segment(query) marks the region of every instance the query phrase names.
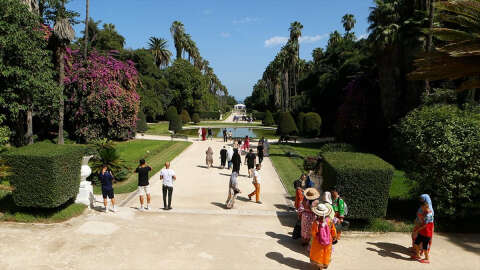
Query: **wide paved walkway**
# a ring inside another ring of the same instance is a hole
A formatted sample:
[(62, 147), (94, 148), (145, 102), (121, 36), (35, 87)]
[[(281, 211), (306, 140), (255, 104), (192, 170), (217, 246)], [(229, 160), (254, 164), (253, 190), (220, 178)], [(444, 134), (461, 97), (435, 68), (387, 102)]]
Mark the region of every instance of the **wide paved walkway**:
[[(213, 146), (216, 167), (219, 163), (219, 151), (223, 144), (219, 141), (196, 142), (172, 162), (172, 168), (176, 171), (178, 179), (175, 185), (172, 211), (162, 211), (161, 184), (157, 175), (152, 177), (153, 210), (139, 213), (137, 197), (133, 198), (117, 213), (105, 213), (89, 210), (82, 216), (61, 224), (45, 225), (17, 224), (0, 223), (0, 269), (112, 269), (116, 270), (151, 269), (312, 269), (303, 249), (297, 241), (292, 241), (289, 233), (296, 217), (287, 211), (289, 206), (285, 199), (285, 192), (269, 160), (265, 159), (262, 171), (262, 205), (247, 201), (246, 194), (252, 190), (251, 180), (246, 177), (246, 168), (242, 166), (240, 182), (241, 196), (232, 210), (222, 208), (227, 197), (228, 171), (216, 168), (205, 169), (205, 152), (208, 146)], [(329, 269), (453, 269), (476, 270), (480, 264), (480, 240), (478, 235), (461, 236), (436, 234), (432, 250), (432, 264), (427, 266), (408, 260), (406, 247), (409, 243), (409, 235), (400, 233), (379, 234), (345, 233), (340, 243), (336, 245), (332, 263)]]

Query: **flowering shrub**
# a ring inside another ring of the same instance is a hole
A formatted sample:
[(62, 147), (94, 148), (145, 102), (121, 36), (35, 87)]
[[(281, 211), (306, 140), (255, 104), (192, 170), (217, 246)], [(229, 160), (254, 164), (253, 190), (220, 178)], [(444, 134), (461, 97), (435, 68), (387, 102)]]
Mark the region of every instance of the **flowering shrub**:
[(67, 49), (65, 71), (65, 92), (67, 96), (66, 109), (66, 119), (70, 120), (69, 127), (78, 141), (89, 141), (100, 138), (117, 139), (126, 139), (132, 137), (135, 132), (140, 100), (136, 90), (139, 79), (137, 72), (132, 61), (121, 62), (110, 55), (104, 56), (95, 51), (91, 51), (86, 62), (80, 52)]

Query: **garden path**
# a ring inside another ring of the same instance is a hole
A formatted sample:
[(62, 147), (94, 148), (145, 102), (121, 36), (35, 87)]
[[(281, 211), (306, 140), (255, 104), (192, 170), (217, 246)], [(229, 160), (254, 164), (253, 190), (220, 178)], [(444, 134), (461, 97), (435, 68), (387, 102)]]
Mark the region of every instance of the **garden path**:
[[(289, 213), (289, 204), (285, 199), (285, 192), (269, 159), (265, 160), (263, 169), (262, 200), (264, 204), (260, 205), (246, 200), (246, 194), (252, 190), (251, 179), (240, 177), (241, 196), (232, 210), (222, 208), (227, 197), (228, 171), (216, 168), (205, 169), (205, 150), (211, 145), (215, 152), (215, 165), (219, 165), (218, 152), (224, 144), (218, 140), (203, 142), (196, 141), (172, 162), (172, 167), (176, 172), (178, 179), (175, 184), (173, 210), (161, 211), (161, 183), (156, 175), (152, 176), (153, 211), (137, 212), (138, 201), (135, 197), (116, 213), (104, 213), (89, 209), (84, 215), (64, 223), (49, 225), (15, 224), (0, 223), (0, 269), (114, 269), (118, 270), (145, 269), (312, 269), (308, 259), (298, 241), (291, 240), (289, 233), (295, 221), (295, 214)], [(401, 233), (374, 234), (370, 233), (345, 233), (334, 251), (331, 269), (425, 269), (424, 265), (409, 260), (406, 247), (410, 243), (409, 234)], [(436, 234), (433, 245), (431, 269), (477, 269), (480, 264), (480, 235), (444, 235)], [(246, 168), (242, 166), (241, 174), (246, 175)]]

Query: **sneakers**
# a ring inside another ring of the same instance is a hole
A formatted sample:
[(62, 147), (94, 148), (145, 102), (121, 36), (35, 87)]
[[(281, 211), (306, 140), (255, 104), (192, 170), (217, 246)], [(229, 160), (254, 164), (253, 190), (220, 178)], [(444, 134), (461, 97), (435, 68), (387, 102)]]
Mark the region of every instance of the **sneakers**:
[(115, 212), (117, 212), (117, 210), (115, 206), (113, 206), (110, 210), (110, 211)]
[(248, 194), (248, 198), (251, 202), (252, 199), (250, 198), (253, 196), (249, 195)]
[(147, 203), (147, 207), (146, 205), (145, 210), (148, 210), (146, 211), (150, 210), (150, 207)]
[(142, 212), (144, 211), (144, 209), (143, 205), (138, 208), (138, 210)]

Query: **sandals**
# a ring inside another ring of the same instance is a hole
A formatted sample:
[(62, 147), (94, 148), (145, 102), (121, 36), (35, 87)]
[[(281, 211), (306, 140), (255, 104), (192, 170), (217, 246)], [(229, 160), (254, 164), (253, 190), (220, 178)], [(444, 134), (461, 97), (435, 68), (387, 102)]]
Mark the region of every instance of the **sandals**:
[(425, 264), (429, 264), (430, 263), (429, 260), (423, 259), (418, 260), (419, 262)]

